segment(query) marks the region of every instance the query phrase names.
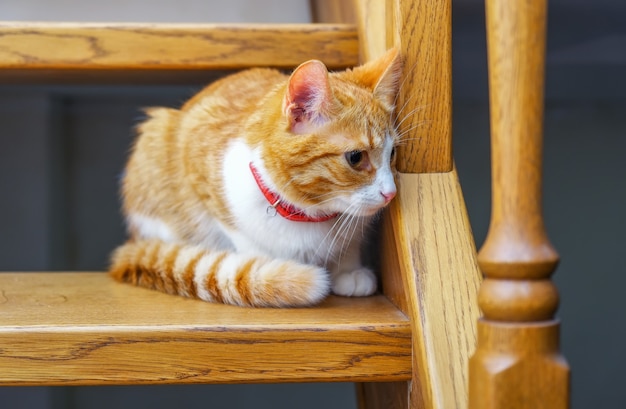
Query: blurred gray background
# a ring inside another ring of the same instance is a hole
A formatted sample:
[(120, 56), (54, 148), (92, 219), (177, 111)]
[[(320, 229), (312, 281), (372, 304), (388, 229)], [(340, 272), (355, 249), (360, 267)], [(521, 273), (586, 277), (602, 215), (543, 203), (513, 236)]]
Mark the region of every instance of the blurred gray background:
[[(626, 395), (621, 388), (626, 378), (626, 307), (622, 297), (626, 287), (624, 254), (626, 223), (626, 64), (626, 3), (622, 0), (553, 0), (550, 4), (545, 118), (544, 183), (545, 214), (548, 233), (563, 258), (555, 278), (561, 294), (562, 349), (572, 368), (572, 408), (626, 409)], [(133, 128), (141, 118), (140, 107), (156, 105), (178, 106), (198, 89), (199, 85), (170, 86), (52, 86), (0, 85), (0, 270), (103, 270), (110, 250), (125, 239), (117, 192), (118, 179), (133, 137)], [(148, 408), (356, 408), (353, 384), (334, 384), (45, 388), (0, 388), (0, 408), (46, 409)], [(486, 234), (490, 209), (489, 136), (484, 10), (481, 0), (453, 0), (453, 52), (455, 156), (477, 244), (481, 244)], [(0, 20), (102, 21), (307, 22), (311, 19), (307, 0), (231, 0), (225, 4), (220, 1), (110, 0), (106, 2), (85, 1), (7, 0), (0, 3)]]

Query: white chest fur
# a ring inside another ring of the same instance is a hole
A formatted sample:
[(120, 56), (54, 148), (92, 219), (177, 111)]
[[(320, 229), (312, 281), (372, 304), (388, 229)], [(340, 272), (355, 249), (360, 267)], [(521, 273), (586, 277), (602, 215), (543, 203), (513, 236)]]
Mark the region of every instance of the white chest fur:
[(342, 232), (339, 228), (340, 220), (334, 219), (323, 222), (296, 222), (287, 220), (271, 211), (270, 205), (261, 192), (249, 168), (249, 164), (252, 160), (262, 173), (265, 173), (261, 160), (256, 153), (241, 141), (235, 141), (228, 149), (224, 158), (223, 175), (225, 179), (225, 194), (238, 228), (238, 232), (232, 232), (230, 236), (238, 251), (247, 252), (263, 253), (276, 258), (285, 258), (297, 260), (301, 262), (322, 265), (336, 258), (342, 245), (346, 244), (344, 239), (335, 235), (335, 231)]

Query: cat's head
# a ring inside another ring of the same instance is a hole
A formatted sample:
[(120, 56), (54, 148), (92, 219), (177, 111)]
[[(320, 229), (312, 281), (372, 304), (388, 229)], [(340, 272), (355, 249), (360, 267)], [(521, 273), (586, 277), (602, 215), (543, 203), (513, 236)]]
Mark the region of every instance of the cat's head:
[(264, 166), (280, 194), (295, 205), (312, 214), (340, 212), (361, 216), (372, 215), (385, 206), (396, 195), (395, 174), (395, 146), (398, 141), (394, 121), (394, 107), (403, 64), (397, 50), (392, 49), (380, 58), (350, 70), (330, 74), (322, 62), (315, 60), (304, 62), (291, 74), (282, 94), (281, 118), (277, 122), (278, 127), (262, 144)]

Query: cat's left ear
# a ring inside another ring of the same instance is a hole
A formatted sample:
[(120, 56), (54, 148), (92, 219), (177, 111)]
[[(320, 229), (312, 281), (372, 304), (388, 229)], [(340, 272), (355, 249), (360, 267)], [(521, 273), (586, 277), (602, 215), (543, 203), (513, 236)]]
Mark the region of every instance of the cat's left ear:
[(403, 61), (401, 56), (397, 48), (392, 48), (376, 60), (371, 61), (355, 69), (355, 73), (359, 73), (362, 79), (373, 92), (375, 98), (381, 101), (391, 109), (394, 105), (399, 88), (400, 80), (402, 75)]
[(289, 121), (290, 130), (295, 133), (305, 133), (314, 127), (319, 125), (326, 121), (328, 109), (332, 97), (328, 77), (328, 72), (326, 67), (321, 61), (315, 60), (311, 60), (302, 64), (294, 70), (289, 79), (283, 102), (283, 112)]
[(397, 94), (399, 91), (399, 86), (403, 68), (402, 59), (399, 52), (396, 48), (393, 48), (381, 57), (381, 65), (386, 67), (383, 72), (374, 88), (374, 97), (381, 100), (391, 107), (395, 104)]

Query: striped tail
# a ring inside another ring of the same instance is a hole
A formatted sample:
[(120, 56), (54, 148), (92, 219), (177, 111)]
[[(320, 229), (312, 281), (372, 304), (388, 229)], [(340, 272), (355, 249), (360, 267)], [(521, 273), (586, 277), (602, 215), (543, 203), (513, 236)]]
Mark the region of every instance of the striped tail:
[(243, 306), (266, 307), (292, 307), (309, 306), (318, 303), (329, 293), (330, 285), (328, 274), (323, 268), (302, 264), (287, 260), (276, 260), (261, 256), (245, 255), (227, 251), (212, 251), (199, 247), (176, 244), (154, 240), (129, 242), (117, 248), (113, 253), (110, 274), (116, 280), (168, 293), (215, 302)]

